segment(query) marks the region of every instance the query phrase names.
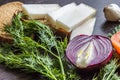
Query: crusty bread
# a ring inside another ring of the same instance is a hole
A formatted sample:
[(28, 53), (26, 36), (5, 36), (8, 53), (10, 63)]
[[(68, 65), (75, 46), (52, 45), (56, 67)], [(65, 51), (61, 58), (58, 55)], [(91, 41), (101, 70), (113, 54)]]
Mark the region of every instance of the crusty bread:
[(5, 31), (4, 33), (4, 24), (11, 24), (12, 19), (14, 15), (15, 14), (16, 14), (21, 11), (22, 11), (22, 3), (17, 1), (15, 2), (11, 2), (0, 6), (0, 41), (7, 41), (8, 42), (12, 40), (12, 39), (9, 34), (8, 35)]

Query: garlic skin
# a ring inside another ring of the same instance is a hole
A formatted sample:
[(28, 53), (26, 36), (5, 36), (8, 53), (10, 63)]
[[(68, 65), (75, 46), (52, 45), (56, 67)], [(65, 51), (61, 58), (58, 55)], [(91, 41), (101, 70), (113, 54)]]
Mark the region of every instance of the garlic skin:
[(110, 4), (104, 7), (104, 13), (106, 20), (111, 21), (119, 21), (120, 19), (120, 7), (116, 4)]

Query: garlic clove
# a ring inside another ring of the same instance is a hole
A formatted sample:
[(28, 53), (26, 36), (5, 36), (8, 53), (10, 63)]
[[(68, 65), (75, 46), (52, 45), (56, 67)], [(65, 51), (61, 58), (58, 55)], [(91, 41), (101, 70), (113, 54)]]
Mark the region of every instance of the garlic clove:
[(120, 19), (120, 7), (116, 4), (110, 4), (104, 7), (104, 13), (106, 20), (111, 21), (119, 21)]

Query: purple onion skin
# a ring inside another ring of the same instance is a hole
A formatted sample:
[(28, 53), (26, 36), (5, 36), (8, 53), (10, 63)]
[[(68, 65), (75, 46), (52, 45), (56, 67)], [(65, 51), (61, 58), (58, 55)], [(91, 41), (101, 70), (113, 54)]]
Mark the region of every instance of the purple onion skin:
[[(110, 47), (110, 53), (108, 53), (108, 56), (103, 61), (94, 64), (94, 63), (91, 63), (86, 67), (85, 68), (81, 68), (76, 66), (76, 64), (74, 62), (75, 59), (73, 59), (73, 62), (72, 59), (69, 58), (68, 53), (69, 51), (68, 51), (69, 49), (68, 48), (69, 48), (69, 46), (71, 45), (72, 42), (76, 42), (74, 40), (78, 38), (79, 39), (79, 37), (81, 37), (81, 36), (87, 36), (90, 37), (88, 35), (85, 35), (83, 34), (83, 35), (79, 35), (74, 38), (69, 43), (66, 50), (66, 56), (68, 60), (71, 62), (75, 67), (78, 68), (79, 70), (83, 70), (83, 71), (93, 71), (93, 70), (97, 70), (106, 64), (110, 61), (111, 57), (112, 57), (113, 49), (112, 48), (111, 42), (110, 39), (104, 36), (101, 36), (101, 35), (91, 35), (91, 36), (98, 36), (98, 37), (100, 36), (101, 37), (107, 39), (110, 42), (109, 47)], [(108, 46), (105, 46), (108, 47)], [(96, 59), (97, 60), (96, 58), (94, 60)], [(73, 58), (75, 58), (73, 57)], [(73, 54), (73, 53), (72, 53)], [(74, 54), (75, 55), (75, 54)]]

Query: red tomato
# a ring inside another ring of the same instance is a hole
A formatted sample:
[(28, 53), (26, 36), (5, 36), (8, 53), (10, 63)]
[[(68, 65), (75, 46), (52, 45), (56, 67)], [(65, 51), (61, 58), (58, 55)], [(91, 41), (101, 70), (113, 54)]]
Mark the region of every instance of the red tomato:
[(117, 34), (112, 35), (111, 40), (113, 46), (119, 55), (120, 53), (120, 32), (115, 33)]

